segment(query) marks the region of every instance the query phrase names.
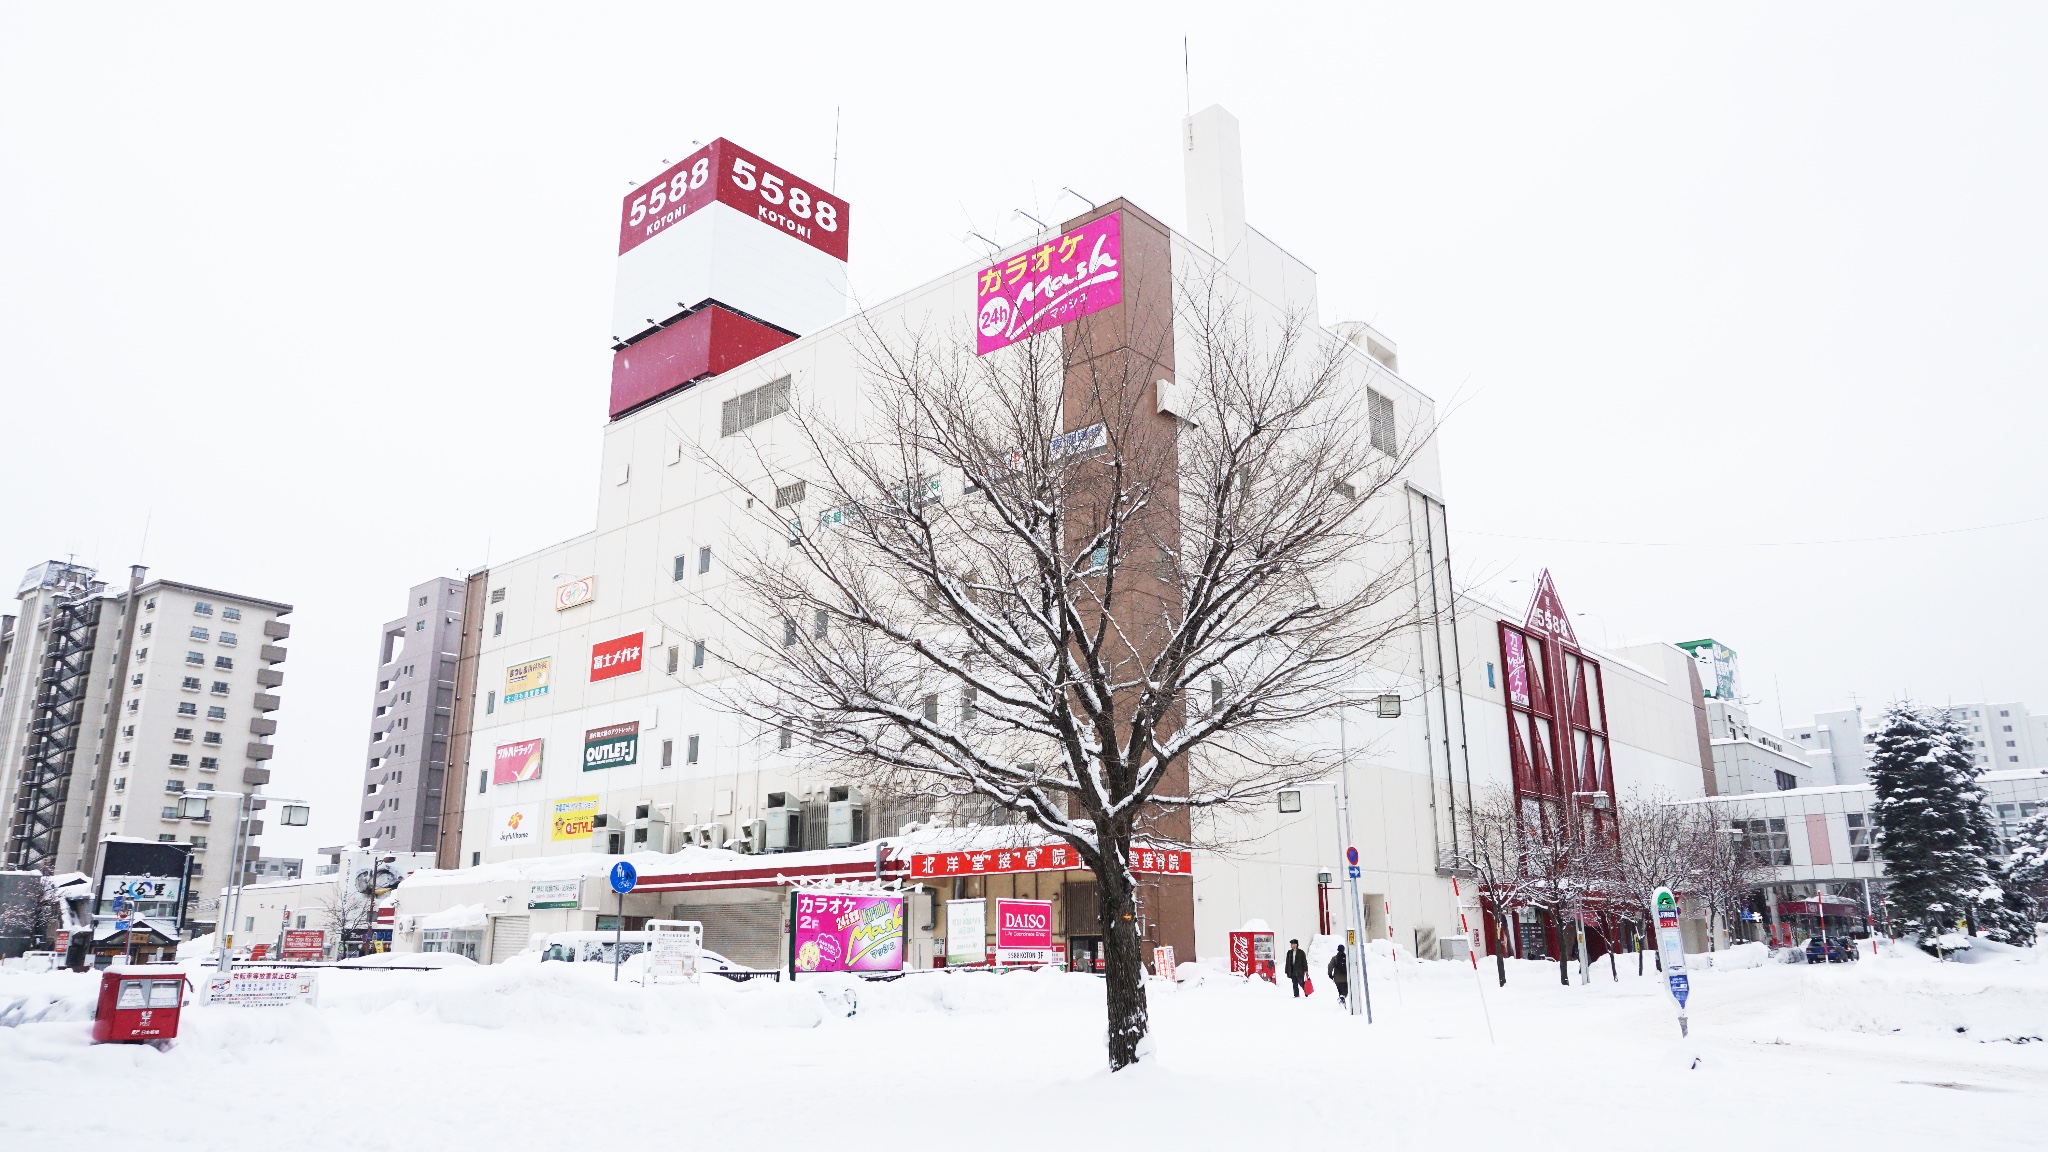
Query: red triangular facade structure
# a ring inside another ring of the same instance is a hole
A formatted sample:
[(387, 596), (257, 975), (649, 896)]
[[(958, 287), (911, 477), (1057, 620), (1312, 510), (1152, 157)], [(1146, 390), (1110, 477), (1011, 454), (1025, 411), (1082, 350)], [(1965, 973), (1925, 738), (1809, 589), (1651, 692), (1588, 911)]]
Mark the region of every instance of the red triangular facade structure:
[(1550, 572), (1545, 568), (1539, 575), (1526, 617), (1526, 626), (1529, 630), (1559, 638), (1570, 647), (1579, 648), (1576, 636), (1556, 590)]

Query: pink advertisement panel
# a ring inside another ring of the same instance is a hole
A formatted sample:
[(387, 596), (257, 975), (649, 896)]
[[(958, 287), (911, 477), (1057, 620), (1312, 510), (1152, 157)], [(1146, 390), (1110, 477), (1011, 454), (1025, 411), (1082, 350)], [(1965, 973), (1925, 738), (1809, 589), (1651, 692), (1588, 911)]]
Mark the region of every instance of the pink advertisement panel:
[(798, 891), (792, 897), (792, 968), (794, 973), (819, 972), (894, 971), (903, 968), (903, 898), (890, 896), (868, 896)]
[(496, 746), (491, 784), (497, 786), (539, 779), (542, 771), (543, 739), (537, 739)]
[(1027, 337), (1122, 302), (1121, 251), (1121, 213), (1112, 213), (981, 271), (977, 279), (976, 322), (978, 356), (991, 353)]
[(1530, 703), (1527, 657), (1521, 635), (1513, 631), (1504, 629), (1502, 633), (1507, 691), (1510, 701), (1517, 705), (1527, 707)]
[(998, 899), (997, 961), (1004, 964), (1053, 964), (1052, 904), (1048, 901)]

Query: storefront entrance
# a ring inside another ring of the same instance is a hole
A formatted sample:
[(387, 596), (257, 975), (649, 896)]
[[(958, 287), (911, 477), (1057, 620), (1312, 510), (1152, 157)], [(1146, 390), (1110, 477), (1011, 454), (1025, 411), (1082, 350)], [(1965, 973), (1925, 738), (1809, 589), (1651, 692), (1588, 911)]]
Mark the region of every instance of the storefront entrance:
[(1069, 971), (1099, 973), (1106, 969), (1106, 955), (1103, 938), (1099, 936), (1069, 936), (1068, 941), (1068, 967)]

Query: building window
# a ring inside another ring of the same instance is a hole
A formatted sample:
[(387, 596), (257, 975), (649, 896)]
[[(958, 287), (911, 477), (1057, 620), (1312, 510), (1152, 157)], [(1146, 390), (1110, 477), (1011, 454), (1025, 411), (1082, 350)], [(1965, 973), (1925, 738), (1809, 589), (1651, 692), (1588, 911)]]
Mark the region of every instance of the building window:
[[(200, 679), (195, 677), (184, 677), (181, 685), (184, 690), (191, 691), (197, 691), (201, 689), (202, 685)], [(142, 677), (137, 676), (135, 682), (139, 685)]]
[(962, 724), (972, 722), (978, 716), (977, 703), (977, 690), (971, 686), (963, 689), (961, 699), (961, 720)]
[(1871, 832), (1865, 813), (1849, 813), (1846, 817), (1853, 862), (1860, 863), (1868, 862), (1872, 859)]
[(185, 662), (192, 665), (202, 665), (206, 662), (203, 653), (196, 651), (187, 651), (185, 658)]
[(673, 739), (663, 739), (661, 749), (661, 767), (665, 768), (673, 766)]
[(238, 646), (238, 636), (235, 632), (223, 631), (218, 636), (218, 643), (223, 646)]
[(139, 630), (139, 634), (144, 637), (148, 636), (152, 633), (153, 627), (153, 623), (144, 623)]
[(679, 554), (674, 557), (672, 572), (672, 581), (681, 581), (685, 577), (687, 569), (687, 559), (685, 554)]
[(686, 763), (692, 765), (698, 764), (699, 760), (700, 739), (698, 735), (690, 735), (686, 742)]
[(1740, 834), (1738, 849), (1753, 853), (1760, 863), (1769, 866), (1788, 867), (1792, 864), (1786, 822), (1783, 818), (1736, 820), (1731, 827)]
[(1778, 791), (1791, 790), (1798, 787), (1798, 781), (1794, 775), (1777, 769), (1774, 773)]
[(494, 614), (493, 636), (498, 636), (502, 635), (504, 620), (504, 613), (500, 611)]
[(706, 656), (706, 648), (705, 641), (695, 641), (693, 647), (692, 666), (694, 670), (704, 668)]
[(829, 615), (826, 609), (816, 609), (814, 619), (813, 636), (817, 639), (823, 639), (827, 635), (829, 623)]
[(426, 953), (441, 952), (459, 954), (471, 960), (477, 960), (483, 941), (483, 928), (471, 929), (424, 929), (421, 951)]
[(1487, 662), (1486, 667), (1487, 688), (1492, 688), (1496, 687), (1495, 674), (1495, 665), (1491, 662)]
[(179, 702), (177, 709), (177, 714), (181, 716), (197, 716), (197, 706), (195, 702)]
[(794, 646), (797, 642), (798, 636), (798, 629), (796, 621), (792, 618), (784, 617), (783, 638), (782, 642), (784, 647)]
[(787, 728), (778, 729), (778, 750), (789, 750), (793, 744), (793, 733)]
[(487, 691), (486, 715), (495, 713), (495, 705), (497, 700), (495, 690)]
[(224, 707), (216, 705), (217, 706), (209, 706), (207, 710), (207, 718), (210, 720), (226, 720), (226, 711)]
[(790, 378), (784, 377), (725, 401), (722, 407), (721, 436), (731, 436), (787, 412), (790, 407)]
[(190, 743), (193, 738), (193, 730), (189, 728), (179, 728), (174, 730), (173, 740), (177, 741)]
[(233, 662), (232, 658), (225, 656), (216, 656), (214, 662), (214, 668), (217, 670), (226, 670), (231, 671), (233, 668)]
[(1395, 453), (1398, 446), (1398, 437), (1395, 424), (1395, 408), (1392, 400), (1375, 390), (1367, 388), (1369, 434), (1371, 446), (1375, 449), (1390, 455)]
[(938, 718), (938, 698), (936, 694), (926, 694), (922, 701), (921, 713), (924, 720), (928, 722), (936, 722)]
[(199, 766), (202, 771), (218, 771), (218, 758), (214, 757), (202, 757)]
[(805, 499), (807, 486), (805, 481), (798, 481), (791, 484), (776, 487), (775, 506), (779, 508), (800, 504)]
[(230, 693), (230, 687), (227, 682), (215, 681), (210, 684), (210, 693), (214, 695), (225, 696)]
[(217, 731), (209, 731), (203, 735), (202, 740), (203, 743), (210, 746), (220, 746), (223, 742), (223, 734)]
[(210, 602), (194, 602), (193, 611), (194, 615), (207, 616), (212, 616), (214, 613), (214, 607)]
[(710, 571), (712, 560), (712, 549), (708, 546), (702, 546), (698, 554), (698, 574), (705, 574)]
[(199, 626), (195, 626), (190, 629), (189, 635), (192, 640), (200, 642), (204, 642), (208, 641), (210, 635), (209, 630), (205, 627)]
[[(170, 754), (169, 763), (171, 767), (176, 768), (189, 767), (189, 755), (184, 753)], [(179, 788), (182, 789), (182, 783)]]
[(222, 618), (227, 621), (238, 621), (242, 619), (242, 613), (239, 608), (230, 606), (223, 609), (221, 613)]

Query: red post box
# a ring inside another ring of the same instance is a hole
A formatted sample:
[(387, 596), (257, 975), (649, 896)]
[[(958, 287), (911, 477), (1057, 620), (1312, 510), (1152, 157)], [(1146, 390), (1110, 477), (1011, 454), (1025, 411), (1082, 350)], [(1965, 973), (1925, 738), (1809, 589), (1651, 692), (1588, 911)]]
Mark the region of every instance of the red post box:
[(104, 970), (91, 1036), (94, 1043), (147, 1043), (165, 1041), (176, 1038), (186, 982), (185, 974), (173, 965), (152, 965)]

